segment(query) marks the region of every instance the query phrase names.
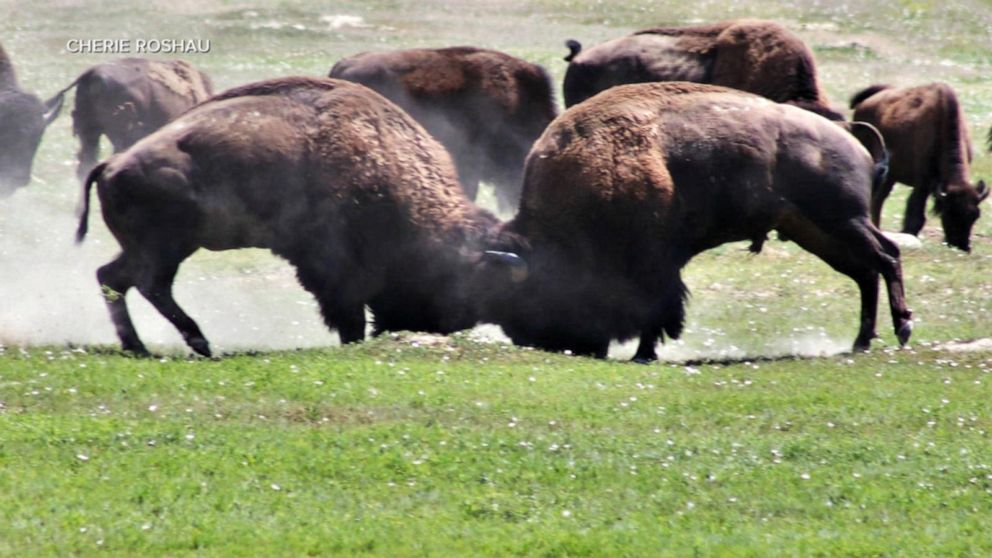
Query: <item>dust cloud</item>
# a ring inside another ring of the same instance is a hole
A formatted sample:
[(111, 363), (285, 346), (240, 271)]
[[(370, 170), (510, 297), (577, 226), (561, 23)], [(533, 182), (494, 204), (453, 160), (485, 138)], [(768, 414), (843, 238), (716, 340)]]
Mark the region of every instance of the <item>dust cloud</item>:
[[(37, 183), (0, 202), (0, 345), (108, 344), (116, 346), (118, 341), (95, 279), (95, 270), (117, 255), (119, 247), (103, 224), (97, 202), (91, 211), (91, 234), (81, 246), (73, 242), (77, 222), (74, 207), (79, 187), (54, 197)], [(201, 252), (183, 264), (175, 284), (176, 300), (200, 325), (216, 353), (248, 349), (278, 349), (333, 345), (338, 338), (323, 325), (314, 298), (297, 284), (292, 267), (264, 251)], [(128, 305), (139, 334), (152, 351), (187, 351), (180, 335), (134, 288), (128, 295)]]

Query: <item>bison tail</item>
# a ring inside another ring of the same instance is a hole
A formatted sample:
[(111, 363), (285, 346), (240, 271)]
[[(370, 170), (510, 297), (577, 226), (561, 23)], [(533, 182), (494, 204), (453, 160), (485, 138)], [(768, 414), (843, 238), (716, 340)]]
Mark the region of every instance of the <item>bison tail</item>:
[(577, 41), (573, 39), (569, 39), (565, 42), (565, 46), (570, 50), (569, 54), (564, 57), (565, 62), (570, 62), (579, 54), (582, 49), (582, 45)]
[(890, 88), (892, 86), (880, 84), (872, 85), (860, 91), (851, 97), (849, 103), (849, 108), (854, 109), (861, 103), (870, 97), (883, 90)]
[(987, 137), (987, 146), (990, 152), (992, 152), (992, 127), (990, 127)]
[(80, 215), (80, 219), (76, 234), (76, 244), (82, 243), (88, 231), (88, 217), (90, 205), (90, 193), (92, 185), (97, 181), (107, 165), (106, 160), (93, 168), (87, 177), (83, 185)]

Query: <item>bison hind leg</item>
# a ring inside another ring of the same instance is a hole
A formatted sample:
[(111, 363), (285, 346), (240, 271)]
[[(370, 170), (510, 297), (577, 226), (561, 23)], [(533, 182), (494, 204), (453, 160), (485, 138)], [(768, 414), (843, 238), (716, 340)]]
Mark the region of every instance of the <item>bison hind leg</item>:
[(96, 275), (107, 307), (123, 350), (138, 355), (145, 356), (149, 354), (145, 346), (140, 339), (130, 317), (125, 298), (127, 291), (135, 284), (129, 258), (126, 253), (122, 253), (114, 260), (98, 269)]

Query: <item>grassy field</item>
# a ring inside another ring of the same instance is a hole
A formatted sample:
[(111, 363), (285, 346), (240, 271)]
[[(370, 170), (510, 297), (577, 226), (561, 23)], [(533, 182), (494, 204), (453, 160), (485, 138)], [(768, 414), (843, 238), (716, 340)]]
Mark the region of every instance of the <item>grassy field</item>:
[[(35, 163), (35, 181), (0, 207), (0, 556), (187, 555), (880, 556), (979, 556), (992, 554), (987, 525), (992, 508), (992, 342), (992, 216), (978, 221), (971, 255), (942, 247), (939, 223), (930, 219), (921, 248), (903, 252), (907, 297), (917, 321), (911, 348), (897, 351), (886, 311), (880, 312), (879, 338), (871, 354), (845, 355), (858, 327), (855, 284), (789, 243), (769, 242), (761, 255), (748, 256), (745, 244), (729, 244), (698, 257), (685, 270), (691, 292), (685, 339), (665, 346), (658, 365), (643, 367), (617, 361), (633, 353), (631, 346), (614, 347), (614, 360), (602, 362), (512, 348), (490, 327), (446, 338), (406, 333), (340, 349), (284, 263), (258, 251), (198, 254), (183, 266), (176, 296), (225, 356), (215, 360), (189, 359), (177, 333), (137, 296), (130, 298), (138, 330), (163, 358), (138, 360), (120, 355), (92, 273), (116, 253), (116, 244), (97, 218), (86, 245), (71, 246), (78, 193), (70, 119), (65, 115), (49, 129)], [(47, 97), (88, 67), (113, 56), (66, 53), (68, 39), (210, 38), (212, 52), (188, 57), (224, 88), (256, 79), (293, 74), (323, 75), (339, 57), (363, 50), (468, 44), (497, 48), (545, 65), (560, 84), (566, 37), (590, 44), (640, 28), (753, 16), (777, 19), (797, 31), (815, 50), (824, 85), (837, 105), (870, 83), (914, 84), (943, 80), (957, 89), (978, 147), (992, 123), (992, 2), (986, 0), (835, 3), (816, 0), (724, 2), (549, 0), (275, 2), (0, 2), (0, 40), (17, 65), (22, 85)], [(885, 211), (885, 225), (899, 223), (908, 188), (898, 187)], [(992, 155), (977, 150), (972, 176), (992, 178)]]

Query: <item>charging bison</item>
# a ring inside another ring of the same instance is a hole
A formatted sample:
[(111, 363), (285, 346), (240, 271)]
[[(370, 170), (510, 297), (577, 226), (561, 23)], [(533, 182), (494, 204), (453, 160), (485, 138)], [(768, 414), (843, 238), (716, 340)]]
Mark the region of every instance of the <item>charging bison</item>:
[(971, 144), (964, 115), (952, 87), (940, 82), (911, 88), (893, 88), (883, 85), (870, 86), (853, 96), (850, 103), (854, 119), (874, 124), (882, 134), (891, 153), (890, 177), (872, 194), (872, 217), (877, 226), (880, 222), (881, 210), (896, 181), (912, 187), (903, 222), (903, 232), (917, 236), (924, 226), (927, 198), (933, 195), (935, 199), (934, 210), (940, 216), (947, 244), (969, 252), (971, 231), (980, 214), (979, 205), (990, 193), (983, 180), (974, 185), (969, 180), (969, 165), (972, 157)]
[(0, 44), (0, 197), (10, 196), (17, 189), (27, 185), (30, 181), (33, 161), (45, 129), (57, 116), (62, 106), (62, 98), (57, 96), (43, 103), (36, 95), (26, 92), (20, 88), (12, 62)]
[(686, 81), (719, 85), (757, 94), (777, 102), (793, 104), (834, 120), (843, 120), (843, 115), (832, 109), (818, 82), (813, 54), (801, 39), (777, 23), (761, 20), (745, 19), (692, 27), (647, 29), (582, 50), (581, 44), (573, 40), (566, 42), (571, 52), (565, 59), (569, 63), (564, 80), (565, 107), (570, 107), (608, 88), (622, 84), (662, 81)]
[(84, 205), (76, 239), (86, 236), (90, 188), (95, 182), (106, 224), (121, 245), (122, 254), (96, 272), (123, 349), (143, 354), (145, 350), (129, 317), (124, 295), (133, 286), (181, 332), (187, 344), (199, 354), (210, 355), (208, 343), (198, 326), (174, 301), (171, 289), (179, 264), (197, 249), (224, 250), (245, 247), (267, 248), (295, 266), (300, 283), (317, 298), (326, 326), (338, 330), (342, 343), (364, 339), (366, 303), (375, 315), (375, 331), (406, 329), (446, 333), (474, 325), (478, 319), (473, 304), (475, 289), (493, 277), (481, 248), (491, 242), (501, 223), (491, 214), (474, 206), (463, 194), (447, 152), (406, 113), (370, 89), (343, 80), (300, 78), (277, 79), (238, 87), (217, 95), (141, 141), (95, 167), (84, 185)]
[(59, 96), (76, 86), (75, 108), (72, 113), (74, 134), (80, 139), (77, 173), (80, 179), (84, 178), (98, 161), (100, 137), (105, 135), (112, 145), (115, 153), (122, 151), (169, 122), (193, 106), (208, 98), (212, 93), (212, 83), (208, 76), (183, 60), (152, 60), (137, 58), (125, 58), (93, 66), (85, 71), (71, 84), (60, 92)]
[(676, 339), (682, 332), (686, 291), (679, 272), (695, 254), (730, 241), (752, 240), (752, 250), (759, 252), (769, 230), (778, 230), (857, 283), (861, 297), (861, 319), (854, 349), (867, 350), (875, 333), (879, 273), (886, 281), (894, 329), (900, 343), (906, 343), (912, 331), (911, 313), (905, 305), (899, 249), (871, 223), (869, 209), (870, 184), (884, 175), (878, 161), (855, 138), (856, 134), (874, 142), (874, 152), (884, 153), (876, 130), (866, 125), (854, 125), (855, 136), (816, 114), (739, 91), (707, 85), (674, 82), (618, 86), (564, 112), (541, 137), (528, 157), (520, 211), (504, 230), (515, 235), (497, 246), (527, 262), (526, 279), (494, 295), (488, 311), (515, 343), (605, 358), (610, 340), (641, 336), (635, 361), (654, 361), (656, 341), (665, 334)]
[(480, 180), (493, 183), (499, 207), (512, 211), (518, 204), (524, 161), (531, 146), (557, 113), (550, 79), (543, 67), (497, 51), (468, 47), (436, 49), (418, 49), (376, 53), (362, 53), (339, 61), (331, 70), (329, 76), (363, 84), (377, 91), (407, 111), (447, 148), (454, 160), (462, 183), (469, 197), (475, 199)]

